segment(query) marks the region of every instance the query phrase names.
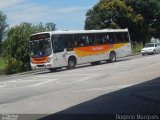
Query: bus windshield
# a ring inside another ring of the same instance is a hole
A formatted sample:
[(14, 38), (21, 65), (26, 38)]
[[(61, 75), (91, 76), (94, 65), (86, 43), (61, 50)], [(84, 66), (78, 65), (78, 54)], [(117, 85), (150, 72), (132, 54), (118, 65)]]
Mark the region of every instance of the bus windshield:
[(48, 39), (39, 40), (35, 40), (28, 42), (30, 43), (29, 48), (30, 46), (30, 56), (33, 58), (43, 57), (48, 56), (52, 53), (51, 44), (50, 39), (46, 38)]

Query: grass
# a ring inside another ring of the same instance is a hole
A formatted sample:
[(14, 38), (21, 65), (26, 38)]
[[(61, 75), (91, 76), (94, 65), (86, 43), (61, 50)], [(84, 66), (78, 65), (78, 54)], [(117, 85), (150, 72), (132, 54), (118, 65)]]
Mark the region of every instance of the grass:
[(4, 73), (4, 69), (6, 65), (4, 59), (0, 57), (0, 74), (3, 74)]
[(6, 65), (4, 60), (2, 60), (4, 59), (0, 57), (0, 69), (4, 69), (5, 65)]

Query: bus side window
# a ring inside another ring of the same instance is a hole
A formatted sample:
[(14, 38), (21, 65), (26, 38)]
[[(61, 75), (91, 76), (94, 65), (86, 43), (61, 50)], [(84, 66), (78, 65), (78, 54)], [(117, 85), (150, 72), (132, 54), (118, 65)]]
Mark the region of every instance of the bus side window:
[(82, 46), (87, 46), (94, 45), (95, 39), (95, 35), (93, 34), (87, 34), (82, 36), (81, 37), (81, 41), (80, 39), (81, 45)]
[(95, 43), (95, 34), (88, 34), (87, 37), (87, 44), (88, 46), (96, 44)]
[(63, 36), (53, 36), (52, 39), (53, 43), (52, 41), (53, 45), (53, 50), (55, 53), (64, 51), (64, 43), (62, 37)]
[(128, 32), (126, 32), (122, 35), (125, 36), (123, 38), (124, 42), (127, 42), (125, 43), (129, 42), (129, 36)]
[(115, 33), (115, 43), (122, 43), (123, 39), (122, 33)]
[(94, 40), (92, 35), (88, 34), (86, 34), (85, 37), (84, 42), (85, 46), (88, 46), (93, 45), (93, 40)]
[(81, 35), (79, 39), (79, 46), (86, 46), (86, 36), (85, 35)]
[(114, 34), (106, 33), (108, 34), (104, 33), (100, 33), (96, 34), (96, 35), (95, 39), (96, 37), (95, 41), (97, 45), (102, 45), (109, 44), (113, 44), (115, 39), (114, 38)]
[(97, 41), (99, 45), (103, 44), (103, 34), (99, 33), (98, 35), (97, 33)]
[(65, 45), (65, 48), (73, 48), (73, 35), (64, 35), (63, 37)]
[(104, 33), (104, 35), (103, 33), (101, 38), (102, 40), (102, 44), (108, 44), (109, 42), (109, 35), (108, 35)]
[(79, 36), (78, 35), (74, 35), (73, 39), (74, 38), (73, 40), (74, 42), (74, 47), (78, 47), (79, 45)]
[(110, 40), (108, 33), (105, 37), (106, 39), (106, 43), (109, 44), (109, 38)]
[(115, 42), (114, 33), (109, 33), (109, 44), (114, 44)]
[(86, 45), (86, 36), (82, 34), (78, 34), (74, 35), (74, 46), (77, 47), (81, 47)]

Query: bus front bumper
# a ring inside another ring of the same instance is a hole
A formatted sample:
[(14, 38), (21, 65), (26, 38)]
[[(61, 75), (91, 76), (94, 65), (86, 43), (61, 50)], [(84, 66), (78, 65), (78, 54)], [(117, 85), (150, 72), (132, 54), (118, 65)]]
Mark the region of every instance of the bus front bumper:
[(34, 69), (38, 69), (49, 68), (53, 68), (53, 65), (51, 63), (39, 64), (32, 64), (31, 62), (31, 68)]

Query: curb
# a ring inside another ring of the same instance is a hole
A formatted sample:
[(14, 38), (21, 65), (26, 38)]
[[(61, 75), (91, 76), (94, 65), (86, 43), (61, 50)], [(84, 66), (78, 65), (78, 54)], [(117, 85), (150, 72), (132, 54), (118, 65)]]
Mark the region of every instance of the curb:
[(19, 75), (23, 75), (32, 74), (44, 71), (47, 71), (47, 69), (36, 69), (38, 70), (33, 70), (19, 73), (12, 74), (10, 75), (0, 74), (0, 78), (11, 77), (18, 76)]

